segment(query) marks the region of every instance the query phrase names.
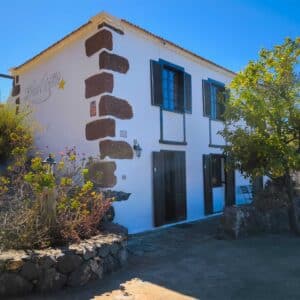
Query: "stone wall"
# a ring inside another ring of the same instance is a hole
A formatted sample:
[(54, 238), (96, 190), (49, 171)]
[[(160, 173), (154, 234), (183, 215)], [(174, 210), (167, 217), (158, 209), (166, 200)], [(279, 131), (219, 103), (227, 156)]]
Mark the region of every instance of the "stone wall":
[(289, 212), (288, 207), (281, 207), (270, 209), (267, 211), (262, 211), (257, 209), (254, 205), (250, 204), (248, 205), (240, 206), (236, 206), (226, 207), (223, 215), (221, 219), (221, 223), (218, 232), (217, 237), (222, 239), (225, 238), (232, 238), (237, 239), (246, 237), (253, 234), (262, 233), (278, 233), (289, 232), (290, 230)]
[(26, 251), (6, 251), (0, 253), (0, 298), (15, 295), (23, 295), (32, 292), (45, 292), (57, 290), (67, 286), (78, 286), (83, 285), (92, 280), (100, 279), (107, 274), (121, 267), (126, 263), (127, 259), (126, 239), (125, 235), (111, 233), (96, 236), (88, 240), (83, 241), (79, 244), (74, 244), (64, 248)]

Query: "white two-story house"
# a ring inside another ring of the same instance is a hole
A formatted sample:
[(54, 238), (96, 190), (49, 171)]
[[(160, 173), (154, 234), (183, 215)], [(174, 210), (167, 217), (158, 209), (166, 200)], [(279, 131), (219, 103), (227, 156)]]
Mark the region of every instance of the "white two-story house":
[(224, 110), (225, 87), (234, 77), (235, 73), (179, 46), (124, 20), (118, 19), (105, 13), (100, 13), (70, 34), (21, 65), (11, 69), (11, 74), (14, 78), (12, 100), (17, 104), (30, 103), (34, 109), (34, 114), (43, 129), (36, 138), (37, 146), (45, 151), (58, 153), (66, 147), (76, 146), (77, 152), (90, 156), (100, 156), (100, 161), (91, 168), (91, 172), (103, 175), (95, 178), (96, 184), (104, 189), (109, 189), (132, 193), (127, 201), (115, 202), (116, 222), (128, 227), (130, 233), (139, 232), (170, 224), (197, 220), (221, 212), (226, 205), (240, 204), (245, 202), (243, 195), (239, 193), (239, 186), (250, 184), (238, 171), (225, 171), (226, 157), (222, 156), (223, 138), (216, 133), (223, 128), (222, 114)]

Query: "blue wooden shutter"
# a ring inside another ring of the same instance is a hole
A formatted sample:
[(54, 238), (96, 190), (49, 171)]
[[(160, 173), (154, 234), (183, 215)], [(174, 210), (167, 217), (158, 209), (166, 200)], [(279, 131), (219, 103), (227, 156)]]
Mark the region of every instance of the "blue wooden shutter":
[(207, 80), (202, 80), (202, 86), (203, 104), (203, 115), (206, 116), (210, 117), (211, 115), (211, 85), (209, 81)]
[(156, 105), (158, 106), (162, 105), (163, 100), (162, 85), (162, 67), (160, 63), (152, 60), (150, 60), (150, 66), (151, 86), (151, 101), (152, 105)]
[(185, 100), (184, 98), (185, 106), (185, 112), (188, 113), (192, 113), (192, 90), (191, 79), (191, 75), (187, 73), (184, 73), (184, 94)]

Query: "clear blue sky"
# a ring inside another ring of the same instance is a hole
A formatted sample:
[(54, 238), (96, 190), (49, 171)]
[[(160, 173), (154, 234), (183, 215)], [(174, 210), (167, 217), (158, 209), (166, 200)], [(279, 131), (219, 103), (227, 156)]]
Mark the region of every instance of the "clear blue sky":
[[(9, 68), (23, 62), (87, 21), (92, 16), (104, 10), (116, 16), (127, 20), (155, 33), (232, 70), (237, 71), (244, 67), (250, 59), (255, 59), (259, 50), (263, 47), (269, 48), (276, 44), (282, 43), (286, 36), (294, 38), (300, 35), (300, 0), (146, 0), (23, 0), (1, 0), (0, 11), (0, 36), (1, 40), (0, 55), (0, 73), (7, 73)], [(7, 97), (9, 87), (9, 83), (0, 78), (0, 101)]]

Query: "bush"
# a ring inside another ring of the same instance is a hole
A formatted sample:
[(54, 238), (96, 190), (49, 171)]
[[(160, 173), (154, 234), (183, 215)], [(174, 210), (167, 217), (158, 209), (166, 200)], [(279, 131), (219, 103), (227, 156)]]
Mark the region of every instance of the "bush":
[(29, 119), (30, 112), (28, 108), (24, 108), (21, 112), (20, 110), (17, 115), (15, 106), (5, 103), (0, 106), (0, 164), (5, 164), (9, 160), (26, 156), (33, 143), (33, 131), (31, 127), (31, 123)]
[[(0, 244), (2, 248), (26, 249), (35, 248), (44, 248), (50, 246), (63, 245), (73, 242), (78, 242), (82, 239), (88, 238), (99, 233), (101, 222), (106, 213), (110, 207), (113, 199), (105, 199), (102, 193), (94, 187), (93, 183), (86, 179), (88, 170), (84, 168), (85, 164), (85, 157), (79, 158), (75, 149), (66, 150), (57, 164), (57, 170), (54, 176), (48, 165), (43, 163), (42, 159), (38, 156), (34, 157), (28, 165), (24, 167), (17, 177), (14, 173), (17, 180), (11, 180), (9, 175), (2, 178), (3, 183), (0, 198), (5, 198), (0, 213)], [(14, 165), (8, 170), (15, 170)], [(15, 182), (21, 183), (16, 186)]]

